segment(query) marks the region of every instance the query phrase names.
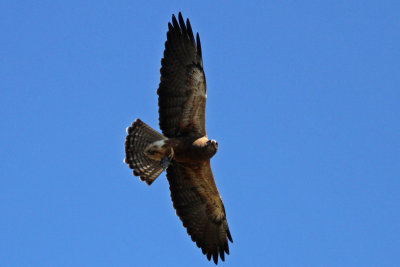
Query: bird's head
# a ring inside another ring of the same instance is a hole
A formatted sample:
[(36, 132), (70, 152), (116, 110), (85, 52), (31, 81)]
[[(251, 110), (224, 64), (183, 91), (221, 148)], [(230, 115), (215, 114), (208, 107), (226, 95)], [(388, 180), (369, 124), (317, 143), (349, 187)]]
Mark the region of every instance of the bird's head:
[(207, 143), (207, 147), (206, 145), (208, 152), (209, 150), (210, 156), (211, 157), (216, 154), (216, 153), (218, 149), (218, 143), (217, 141), (212, 139), (213, 140), (208, 140)]

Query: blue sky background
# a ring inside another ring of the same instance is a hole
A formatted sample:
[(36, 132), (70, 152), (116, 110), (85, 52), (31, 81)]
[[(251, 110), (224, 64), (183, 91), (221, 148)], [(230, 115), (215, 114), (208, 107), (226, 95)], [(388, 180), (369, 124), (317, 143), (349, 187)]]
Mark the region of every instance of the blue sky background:
[(228, 220), (234, 240), (224, 266), (400, 266), (400, 5), (397, 1), (184, 1), (11, 1), (0, 1), (0, 265), (6, 266), (212, 266), (187, 235), (172, 207), (167, 182), (164, 174), (150, 187), (137, 179), (123, 162), (125, 129), (137, 116), (158, 130), (157, 95), (160, 63), (166, 38), (167, 24), (172, 14), (180, 11), (191, 20), (194, 31), (200, 33), (208, 87), (207, 118), (208, 136), (219, 141), (219, 150), (212, 162), (213, 172), (227, 211)]

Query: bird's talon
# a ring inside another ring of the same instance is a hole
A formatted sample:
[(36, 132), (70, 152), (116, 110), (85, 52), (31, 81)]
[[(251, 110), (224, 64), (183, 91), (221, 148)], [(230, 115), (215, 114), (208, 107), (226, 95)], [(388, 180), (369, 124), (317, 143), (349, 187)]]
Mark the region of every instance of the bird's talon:
[(161, 159), (161, 163), (160, 161), (162, 168), (166, 169), (164, 168), (167, 168), (170, 163), (169, 157), (165, 156)]

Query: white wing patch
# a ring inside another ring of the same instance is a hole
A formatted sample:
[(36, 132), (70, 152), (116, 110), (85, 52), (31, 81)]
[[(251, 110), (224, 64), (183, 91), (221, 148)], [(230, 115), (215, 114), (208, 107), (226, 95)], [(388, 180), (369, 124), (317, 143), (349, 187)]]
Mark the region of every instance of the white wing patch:
[(153, 142), (150, 146), (154, 149), (159, 150), (160, 150), (166, 142), (166, 140), (160, 140), (158, 141)]

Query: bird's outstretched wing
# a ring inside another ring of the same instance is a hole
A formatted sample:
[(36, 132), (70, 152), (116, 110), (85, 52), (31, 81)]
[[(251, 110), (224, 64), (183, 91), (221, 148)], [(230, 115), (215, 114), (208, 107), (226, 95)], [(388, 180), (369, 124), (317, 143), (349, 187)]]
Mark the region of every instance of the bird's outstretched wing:
[(209, 260), (213, 257), (214, 262), (218, 263), (218, 254), (224, 262), (225, 254), (229, 254), (228, 238), (233, 243), (226, 218), (225, 209), (216, 186), (209, 161), (199, 163), (193, 164), (173, 162), (167, 169), (167, 177), (170, 187), (172, 201), (178, 215), (191, 238), (202, 250)]
[(168, 24), (167, 40), (165, 44), (164, 56), (161, 62), (162, 66), (160, 70), (161, 76), (159, 87), (157, 93), (159, 96), (159, 125), (164, 135), (168, 137), (191, 136), (198, 137), (206, 135), (205, 123), (206, 83), (203, 67), (200, 39), (198, 33), (195, 40), (189, 20), (187, 18), (186, 25), (180, 12), (177, 20), (173, 14), (172, 23)]

